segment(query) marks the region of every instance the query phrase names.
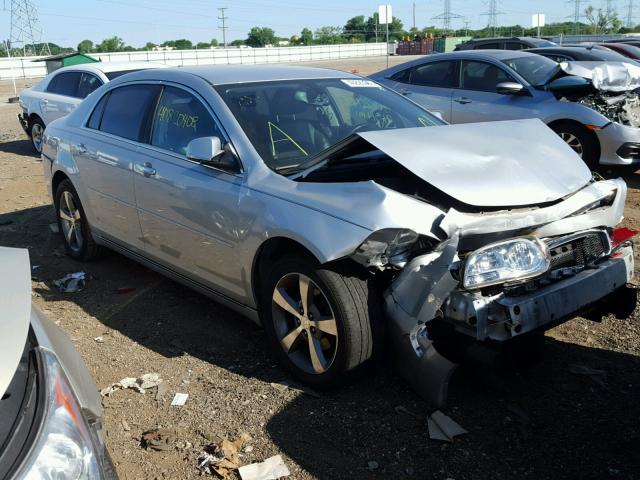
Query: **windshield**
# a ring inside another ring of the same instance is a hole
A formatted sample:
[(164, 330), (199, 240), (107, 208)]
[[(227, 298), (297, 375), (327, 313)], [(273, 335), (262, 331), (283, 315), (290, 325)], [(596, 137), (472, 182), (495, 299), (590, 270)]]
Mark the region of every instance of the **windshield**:
[(444, 123), (417, 105), (369, 80), (351, 78), (347, 79), (317, 79), (261, 82), (216, 86), (217, 90), (236, 118), (254, 147), (269, 167), (275, 170), (295, 168), (320, 152), (332, 146), (356, 132), (439, 125)]
[(538, 55), (529, 55), (501, 61), (525, 79), (530, 84), (534, 86), (538, 86), (545, 83), (559, 67), (558, 63), (548, 58)]

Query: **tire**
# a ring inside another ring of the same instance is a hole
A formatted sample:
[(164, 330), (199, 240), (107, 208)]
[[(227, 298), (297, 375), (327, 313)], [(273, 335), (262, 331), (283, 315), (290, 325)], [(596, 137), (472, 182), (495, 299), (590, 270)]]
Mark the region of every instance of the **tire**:
[(29, 123), (29, 135), (31, 139), (32, 145), (37, 154), (42, 154), (42, 135), (45, 129), (45, 126), (42, 120), (38, 117), (34, 117)]
[(591, 170), (595, 170), (599, 165), (599, 159), (600, 153), (599, 144), (593, 133), (588, 130), (583, 126), (579, 124), (571, 122), (559, 122), (550, 127), (577, 153)]
[(68, 255), (76, 260), (87, 261), (97, 258), (103, 254), (103, 248), (96, 244), (92, 236), (90, 226), (78, 195), (73, 185), (69, 179), (65, 179), (58, 186), (55, 193), (55, 208), (59, 230), (62, 235), (65, 248)]
[[(381, 332), (381, 314), (378, 297), (368, 281), (345, 269), (319, 265), (315, 262), (300, 256), (287, 256), (276, 261), (264, 269), (267, 277), (262, 280), (263, 289), (261, 295), (261, 317), (271, 346), (281, 364), (297, 379), (315, 388), (329, 388), (340, 384), (354, 371), (371, 359), (380, 348)], [(310, 294), (306, 295), (308, 311), (302, 301), (304, 286)], [(334, 318), (332, 324), (327, 318)], [(312, 350), (318, 353), (312, 356)]]

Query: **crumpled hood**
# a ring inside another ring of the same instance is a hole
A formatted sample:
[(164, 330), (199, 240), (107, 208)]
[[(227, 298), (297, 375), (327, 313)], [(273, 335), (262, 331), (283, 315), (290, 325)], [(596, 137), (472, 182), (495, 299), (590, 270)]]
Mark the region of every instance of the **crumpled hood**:
[(591, 172), (575, 152), (539, 119), (478, 123), (377, 131), (358, 133), (362, 138), (395, 160), (416, 175), (443, 192), (463, 203), (479, 207), (513, 207), (534, 205), (556, 201), (573, 193), (584, 187), (592, 178)]
[(0, 397), (5, 393), (14, 375), (25, 346), (29, 328), (31, 307), (31, 284), (30, 265), (28, 251), (23, 249), (0, 247), (0, 265), (2, 265), (2, 273), (0, 277), (0, 306), (1, 312), (0, 329)]
[(590, 80), (594, 88), (602, 91), (619, 92), (630, 91), (640, 87), (640, 66), (636, 64), (621, 62), (601, 62), (573, 61), (571, 62), (562, 62), (559, 67), (567, 74), (584, 78)]

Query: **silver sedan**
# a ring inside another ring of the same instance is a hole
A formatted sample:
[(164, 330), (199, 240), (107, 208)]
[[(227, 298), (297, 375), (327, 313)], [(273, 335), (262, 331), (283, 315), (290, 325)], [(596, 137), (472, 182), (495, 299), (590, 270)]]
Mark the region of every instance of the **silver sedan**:
[(232, 66), (150, 70), (123, 76), (98, 89), (69, 116), (52, 123), (46, 130), (43, 154), (45, 172), (68, 255), (83, 261), (98, 257), (108, 246), (220, 301), (263, 325), (277, 357), (296, 377), (314, 386), (334, 385), (382, 350), (386, 330), (392, 336), (402, 372), (422, 394), (442, 404), (448, 377), (454, 365), (433, 346), (443, 325), (475, 340), (507, 341), (539, 330), (623, 291), (633, 271), (630, 232), (614, 230), (621, 219), (627, 188), (622, 180), (596, 181), (574, 152), (538, 120), (448, 126), (414, 103), (366, 78), (331, 70), (296, 67)]

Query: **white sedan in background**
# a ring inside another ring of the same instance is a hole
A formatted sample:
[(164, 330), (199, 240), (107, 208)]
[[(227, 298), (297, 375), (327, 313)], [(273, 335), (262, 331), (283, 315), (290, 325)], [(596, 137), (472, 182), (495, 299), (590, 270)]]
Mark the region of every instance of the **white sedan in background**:
[(21, 125), (30, 138), (37, 153), (41, 153), (42, 145), (42, 134), (46, 126), (54, 120), (70, 113), (82, 100), (99, 87), (123, 74), (146, 69), (167, 67), (162, 64), (147, 62), (97, 62), (61, 68), (51, 73), (35, 85), (22, 91), (19, 97), (19, 102), (23, 112), (17, 116)]

